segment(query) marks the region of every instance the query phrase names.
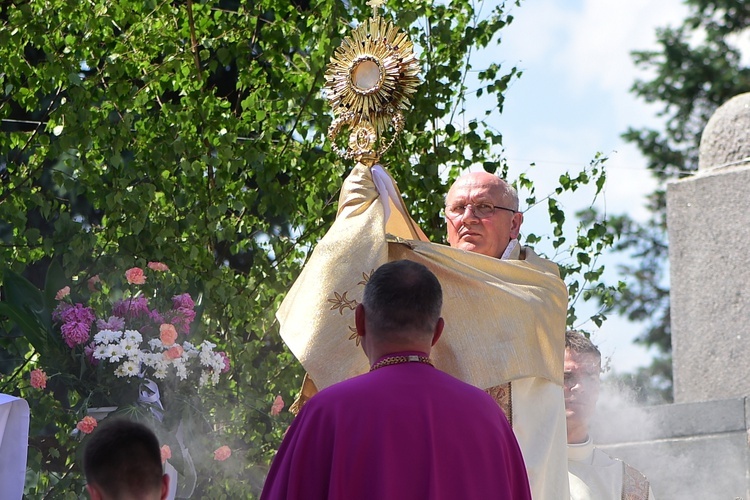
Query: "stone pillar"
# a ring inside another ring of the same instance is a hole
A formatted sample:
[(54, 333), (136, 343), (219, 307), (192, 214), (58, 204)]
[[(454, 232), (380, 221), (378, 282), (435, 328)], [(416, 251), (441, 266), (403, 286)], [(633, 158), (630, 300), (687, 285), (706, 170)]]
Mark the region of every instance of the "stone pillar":
[(669, 241), (671, 320), (675, 403), (687, 403), (750, 396), (750, 92), (735, 97), (720, 107), (708, 122), (701, 139), (698, 173), (694, 176), (667, 183), (667, 220)]

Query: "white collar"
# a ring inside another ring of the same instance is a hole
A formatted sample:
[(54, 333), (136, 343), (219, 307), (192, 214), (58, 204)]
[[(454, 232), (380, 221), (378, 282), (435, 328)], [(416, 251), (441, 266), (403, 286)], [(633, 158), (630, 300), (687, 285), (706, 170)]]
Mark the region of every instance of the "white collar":
[(584, 443), (568, 444), (568, 460), (580, 462), (592, 463), (593, 458), (594, 446), (593, 442), (590, 435)]
[(514, 248), (519, 244), (518, 240), (515, 238), (511, 240), (510, 240), (507, 246), (500, 259), (505, 260), (509, 258)]

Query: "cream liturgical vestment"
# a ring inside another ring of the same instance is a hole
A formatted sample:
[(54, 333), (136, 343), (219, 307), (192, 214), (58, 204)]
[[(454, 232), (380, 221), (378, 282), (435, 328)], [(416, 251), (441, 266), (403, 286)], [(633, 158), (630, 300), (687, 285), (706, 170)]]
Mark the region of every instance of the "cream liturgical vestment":
[(567, 290), (559, 275), (557, 266), (524, 248), (525, 260), (501, 260), (430, 242), (408, 214), (395, 182), (379, 164), (370, 168), (358, 163), (342, 186), (337, 217), (328, 233), (321, 239), (277, 312), (281, 336), (308, 373), (301, 396), (301, 403), (318, 390), (368, 371), (368, 360), (359, 346), (354, 323), (354, 310), (362, 297), (364, 286), (374, 270), (388, 261), (406, 259), (423, 263), (437, 276), (443, 289), (445, 329), (430, 355), (435, 367), (479, 388), (510, 387), (512, 412), (509, 416), (526, 464), (533, 498), (539, 500), (560, 500), (568, 497), (568, 485), (564, 405), (562, 384)]
[(647, 479), (638, 471), (621, 460), (611, 457), (595, 447), (590, 439), (585, 443), (568, 445), (568, 462), (571, 500), (655, 500)]

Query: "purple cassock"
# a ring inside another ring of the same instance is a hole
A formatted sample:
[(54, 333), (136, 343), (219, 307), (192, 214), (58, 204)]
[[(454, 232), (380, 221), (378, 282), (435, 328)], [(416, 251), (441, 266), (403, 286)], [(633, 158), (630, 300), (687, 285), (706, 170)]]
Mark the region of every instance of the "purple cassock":
[[(269, 472), (261, 499), (412, 500), (531, 499), (524, 462), (512, 430), (496, 402), (486, 393), (426, 364), (407, 362), (383, 367), (322, 390), (306, 403), (288, 430)], [(416, 353), (395, 353), (390, 356)]]

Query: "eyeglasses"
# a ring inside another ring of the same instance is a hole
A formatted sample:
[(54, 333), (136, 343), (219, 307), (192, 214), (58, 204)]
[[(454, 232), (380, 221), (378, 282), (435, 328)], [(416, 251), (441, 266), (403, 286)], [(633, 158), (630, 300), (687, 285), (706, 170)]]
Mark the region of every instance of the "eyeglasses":
[(496, 206), (485, 203), (480, 203), (478, 204), (462, 204), (452, 205), (445, 208), (445, 212), (448, 217), (452, 219), (458, 218), (464, 216), (467, 208), (469, 208), (474, 216), (478, 218), (487, 218), (492, 216), (496, 210), (504, 210), (514, 214), (518, 212), (512, 209), (500, 206)]

